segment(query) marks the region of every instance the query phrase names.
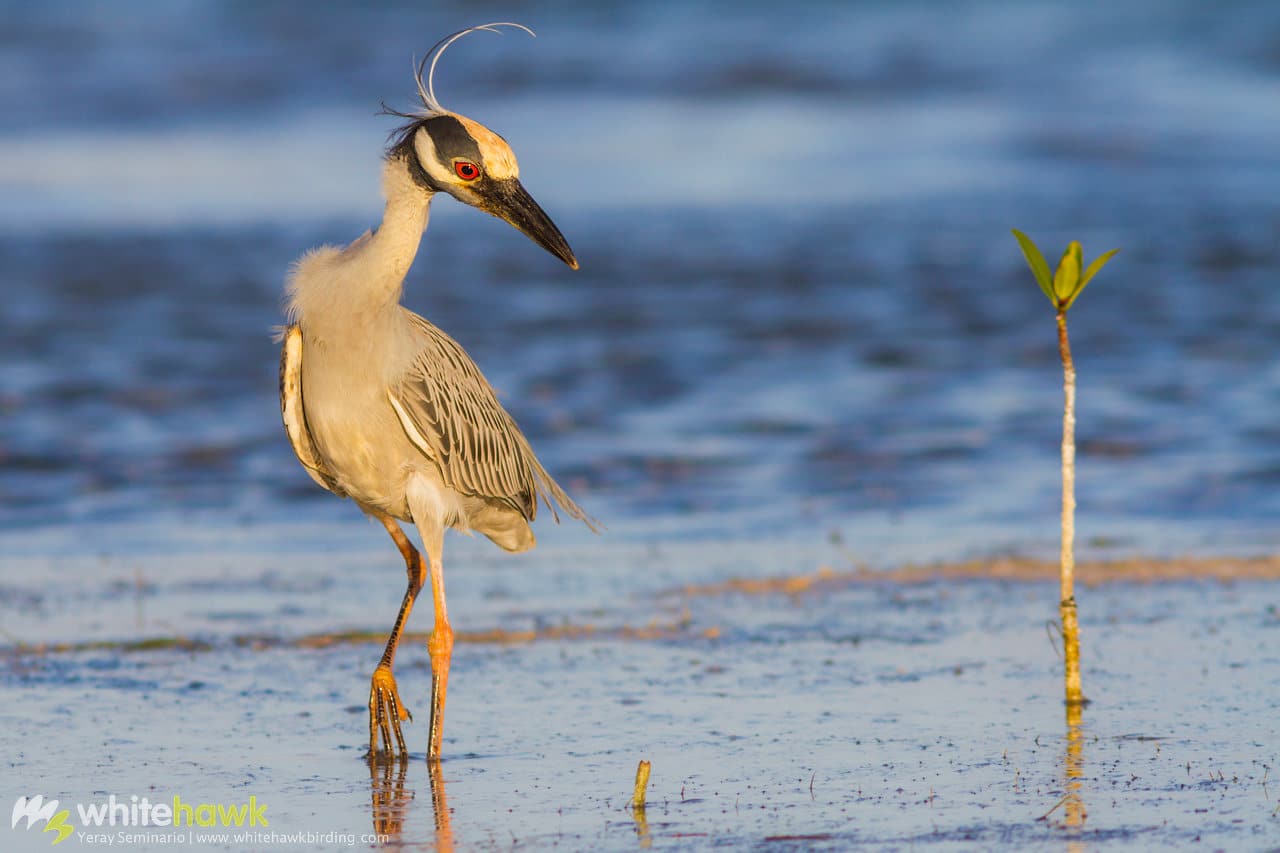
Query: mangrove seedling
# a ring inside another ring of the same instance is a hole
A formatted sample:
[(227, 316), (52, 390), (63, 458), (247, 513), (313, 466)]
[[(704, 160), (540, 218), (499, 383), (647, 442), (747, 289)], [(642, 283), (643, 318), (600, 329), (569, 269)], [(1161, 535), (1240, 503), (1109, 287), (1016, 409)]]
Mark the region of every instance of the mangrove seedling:
[(650, 762), (646, 760), (640, 760), (637, 768), (633, 792), (632, 806), (633, 810), (643, 811), (646, 806), (647, 787), (651, 769)]
[(1079, 705), (1085, 702), (1081, 685), (1078, 617), (1074, 591), (1075, 439), (1075, 392), (1076, 376), (1069, 343), (1066, 318), (1067, 312), (1088, 283), (1119, 250), (1109, 250), (1083, 269), (1081, 244), (1074, 240), (1068, 245), (1056, 270), (1052, 275), (1042, 254), (1033, 241), (1015, 228), (1013, 233), (1038, 284), (1055, 309), (1059, 351), (1064, 373), (1064, 408), (1061, 453), (1062, 477), (1061, 546), (1061, 598), (1060, 609), (1067, 705)]

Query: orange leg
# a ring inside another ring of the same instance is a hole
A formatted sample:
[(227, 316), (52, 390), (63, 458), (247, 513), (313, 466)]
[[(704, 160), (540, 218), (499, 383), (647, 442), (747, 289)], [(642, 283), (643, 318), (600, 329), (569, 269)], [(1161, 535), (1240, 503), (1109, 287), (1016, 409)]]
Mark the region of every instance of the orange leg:
[(453, 633), (448, 621), (441, 556), (441, 548), (427, 545), (431, 559), (430, 576), (435, 614), (435, 624), (428, 641), (432, 670), (432, 688), (428, 751), (427, 756), (429, 761), (438, 761), (440, 757), (444, 711), (446, 699), (449, 669), (453, 644)]
[(379, 519), (393, 539), (405, 560), (408, 577), (408, 585), (398, 615), (381, 660), (372, 677), (369, 701), (369, 756), (379, 753), (379, 735), (382, 747), (389, 755), (391, 751), (393, 733), (399, 754), (406, 757), (408, 753), (400, 724), (404, 719), (412, 720), (412, 716), (400, 698), (392, 667), (400, 638), (417, 596), (422, 587), (426, 568), (422, 557), (392, 518), (379, 515)]

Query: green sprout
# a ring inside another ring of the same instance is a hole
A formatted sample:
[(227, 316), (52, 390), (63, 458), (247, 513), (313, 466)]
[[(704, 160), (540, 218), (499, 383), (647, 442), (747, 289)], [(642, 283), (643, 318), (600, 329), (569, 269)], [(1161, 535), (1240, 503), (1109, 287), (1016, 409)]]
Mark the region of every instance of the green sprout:
[(1072, 241), (1066, 249), (1055, 273), (1051, 275), (1044, 257), (1034, 242), (1024, 234), (1016, 229), (1011, 229), (1041, 289), (1060, 315), (1068, 310), (1088, 283), (1120, 249), (1113, 249), (1100, 256), (1091, 263), (1082, 276), (1082, 245), (1077, 241)]
[(1058, 333), (1059, 350), (1064, 372), (1064, 408), (1062, 450), (1062, 482), (1061, 595), (1060, 610), (1064, 652), (1064, 675), (1068, 707), (1084, 705), (1085, 701), (1081, 685), (1078, 618), (1074, 590), (1075, 439), (1075, 394), (1076, 376), (1067, 333), (1066, 314), (1085, 287), (1119, 250), (1113, 249), (1098, 257), (1083, 272), (1082, 247), (1078, 241), (1072, 241), (1065, 251), (1057, 269), (1052, 275), (1042, 253), (1031, 239), (1014, 228), (1013, 233), (1038, 284), (1055, 309)]

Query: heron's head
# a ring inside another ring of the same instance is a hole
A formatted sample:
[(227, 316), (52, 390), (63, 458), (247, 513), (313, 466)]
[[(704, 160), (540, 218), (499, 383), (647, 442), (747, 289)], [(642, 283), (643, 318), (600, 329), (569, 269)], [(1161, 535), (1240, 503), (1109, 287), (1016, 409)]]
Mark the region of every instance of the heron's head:
[[(520, 183), (516, 157), (504, 139), (476, 121), (444, 109), (435, 98), (431, 78), (440, 53), (462, 35), (481, 29), (493, 31), (500, 26), (514, 26), (529, 31), (517, 24), (494, 23), (470, 28), (451, 35), (436, 45), (418, 67), (418, 89), (425, 110), (419, 114), (400, 113), (385, 107), (386, 111), (411, 120), (394, 133), (388, 149), (388, 157), (404, 159), (414, 180), (428, 192), (445, 192), (458, 200), (504, 220), (574, 269), (579, 268), (576, 258), (561, 232)], [(431, 63), (425, 86), (421, 76), (429, 58)]]

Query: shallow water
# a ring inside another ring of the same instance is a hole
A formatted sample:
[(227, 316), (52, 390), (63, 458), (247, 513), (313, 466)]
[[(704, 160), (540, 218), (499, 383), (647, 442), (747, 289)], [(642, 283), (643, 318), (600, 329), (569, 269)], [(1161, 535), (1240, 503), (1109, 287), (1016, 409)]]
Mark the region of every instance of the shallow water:
[[(1108, 585), (1081, 594), (1088, 706), (1079, 739), (1084, 826), (1064, 828), (1063, 777), (1068, 741), (1046, 622), (1056, 610), (1049, 585), (963, 581), (908, 587), (854, 585), (805, 596), (681, 596), (685, 585), (842, 567), (1056, 552), (1061, 387), (1051, 317), (1007, 230), (1022, 227), (1053, 256), (1067, 239), (1122, 251), (1070, 314), (1079, 386), (1079, 530), (1081, 556), (1276, 553), (1280, 507), (1280, 303), (1274, 297), (1280, 230), (1280, 4), (1236, 3), (1227, 15), (1191, 0), (1095, 5), (1043, 2), (739, 4), (732, 15), (710, 3), (603, 4), (520, 13), (540, 37), (478, 35), (452, 49), (437, 85), (443, 101), (496, 127), (520, 153), (523, 180), (568, 236), (584, 267), (572, 274), (499, 222), (439, 200), (405, 298), (472, 352), (551, 470), (608, 529), (603, 537), (540, 523), (538, 551), (514, 558), (457, 536), (446, 545), (450, 600), (459, 632), (441, 789), (458, 848), (798, 847), (1133, 848), (1200, 843), (1249, 850), (1276, 846), (1276, 583)], [(213, 801), (260, 796), (284, 831), (373, 832), (381, 796), (410, 848), (446, 842), (423, 761), (406, 768), (407, 802), (362, 765), (365, 688), (378, 643), (314, 644), (333, 632), (385, 632), (401, 596), (400, 564), (379, 530), (311, 483), (291, 456), (277, 418), (273, 327), (285, 268), (310, 245), (348, 241), (378, 221), (377, 156), (391, 121), (371, 115), (380, 101), (408, 106), (408, 60), (444, 32), (477, 21), (474, 4), (234, 5), (0, 4), (0, 559), (0, 746), (9, 758), (0, 803), (21, 788), (72, 801), (151, 791)], [(400, 663), (406, 699), (424, 715), (428, 675), (418, 639)], [(624, 808), (639, 758), (654, 765), (646, 827)], [(533, 632), (533, 643), (484, 643), (495, 631)], [(0, 845), (48, 844), (19, 831)]]
[[(978, 581), (837, 583), (796, 595), (698, 594), (668, 580), (706, 575), (707, 554), (697, 546), (671, 546), (647, 555), (622, 550), (612, 564), (649, 559), (650, 575), (583, 566), (606, 558), (610, 549), (534, 552), (517, 571), (482, 565), (450, 576), (451, 611), (461, 633), (452, 671), (443, 769), (435, 788), (423, 757), (424, 722), (405, 725), (414, 760), (371, 772), (363, 762), (366, 684), (379, 642), (320, 644), (317, 633), (382, 627), (395, 608), (395, 590), (376, 565), (384, 554), (296, 554), (292, 557), (57, 561), (72, 595), (53, 600), (32, 565), (5, 571), (3, 625), (31, 642), (151, 637), (152, 648), (6, 651), (0, 729), (9, 733), (6, 796), (38, 791), (69, 805), (145, 794), (155, 801), (238, 803), (255, 794), (275, 833), (314, 833), (270, 849), (329, 849), (382, 827), (392, 847), (440, 848), (697, 849), (715, 845), (776, 849), (1059, 848), (1149, 849), (1203, 842), (1227, 849), (1265, 849), (1279, 843), (1275, 694), (1280, 685), (1280, 583), (1191, 581), (1098, 585), (1080, 593), (1089, 704), (1070, 753), (1058, 666), (1045, 626), (1057, 589), (1048, 583)], [(424, 716), (430, 676), (419, 636), (403, 645), (397, 666), (404, 700)], [(552, 630), (564, 623), (580, 629), (568, 640), (478, 642), (483, 631)], [(654, 765), (643, 822), (627, 809), (636, 761)], [(18, 830), (6, 837), (6, 849), (44, 849), (48, 839)], [(1082, 811), (1062, 807), (1069, 755)], [(140, 849), (173, 849), (147, 829)], [(616, 593), (606, 600), (589, 588), (603, 577)]]

